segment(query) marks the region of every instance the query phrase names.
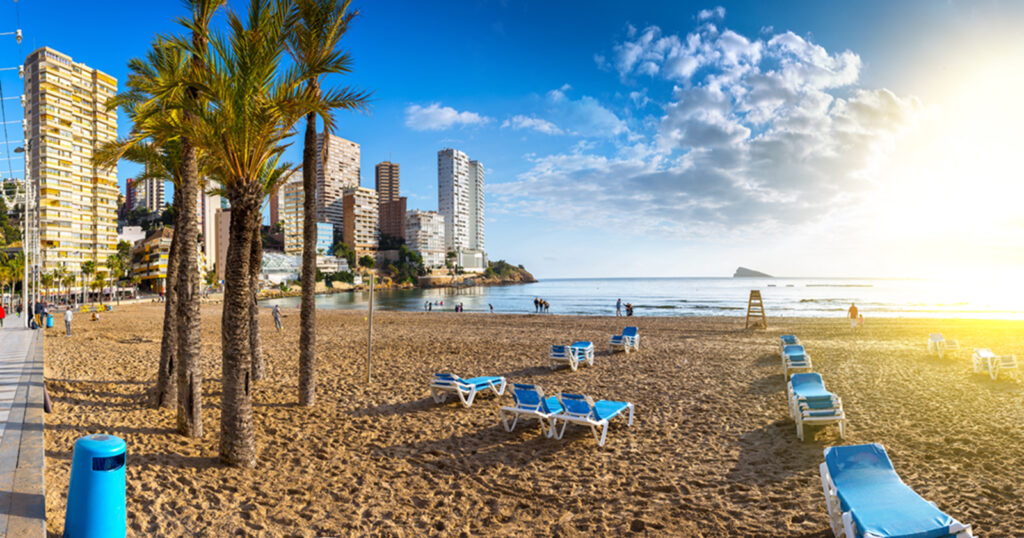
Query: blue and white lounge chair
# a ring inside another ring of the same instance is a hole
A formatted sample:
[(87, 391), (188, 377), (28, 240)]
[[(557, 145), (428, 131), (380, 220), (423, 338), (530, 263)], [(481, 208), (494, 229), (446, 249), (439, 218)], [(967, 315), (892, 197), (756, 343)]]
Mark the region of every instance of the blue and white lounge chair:
[(505, 429), (512, 432), (521, 416), (537, 418), (543, 434), (547, 437), (552, 437), (554, 433), (552, 417), (557, 414), (563, 412), (563, 407), (556, 396), (545, 398), (541, 387), (534, 385), (514, 383), (512, 393), (514, 405), (501, 407), (499, 411), (499, 416)]
[(609, 346), (611, 351), (621, 350), (627, 353), (638, 350), (639, 340), (638, 328), (634, 326), (623, 328), (622, 335), (611, 335)]
[(785, 345), (781, 351), (782, 363), (784, 371), (784, 375), (788, 378), (790, 370), (805, 370), (809, 371), (813, 368), (810, 356), (806, 352), (802, 345)]
[(780, 352), (784, 351), (785, 346), (790, 345), (799, 345), (799, 339), (794, 335), (780, 335)]
[(928, 353), (936, 355), (940, 358), (944, 358), (948, 355), (952, 358), (956, 358), (959, 354), (961, 348), (957, 340), (946, 340), (941, 333), (933, 333), (929, 335), (928, 346)]
[(591, 342), (578, 341), (570, 346), (558, 345), (552, 345), (549, 356), (553, 366), (556, 367), (561, 364), (567, 364), (572, 371), (576, 371), (580, 364), (584, 363), (589, 366), (593, 366), (594, 356), (594, 348)]
[(996, 380), (1000, 372), (1004, 370), (1014, 369), (1018, 369), (1018, 366), (1015, 355), (996, 356), (990, 349), (984, 348), (975, 349), (972, 359), (975, 374), (987, 372), (992, 380)]
[(629, 411), (628, 420), (629, 427), (633, 424), (634, 404), (625, 402), (599, 400), (595, 403), (590, 397), (576, 394), (562, 393), (557, 397), (563, 408), (563, 412), (552, 417), (552, 431), (559, 420), (564, 422), (562, 428), (554, 435), (558, 439), (562, 439), (569, 422), (585, 425), (590, 427), (599, 446), (604, 446), (607, 434), (609, 421), (616, 416), (627, 410)]
[(924, 538), (947, 537), (967, 538), (972, 537), (970, 525), (963, 525), (921, 497), (901, 480), (882, 446), (878, 444), (827, 447), (824, 451), (825, 460), (819, 467), (832, 530), (836, 537), (854, 538), (858, 537), (873, 538), (904, 537)]
[(789, 397), (790, 411), (796, 423), (798, 439), (804, 441), (804, 426), (808, 424), (815, 425), (838, 424), (839, 428), (840, 438), (845, 438), (845, 423), (846, 419), (840, 398), (826, 390), (824, 383), (820, 374), (816, 373), (801, 373), (792, 375), (787, 385), (787, 390)]
[(430, 383), (430, 389), (435, 403), (441, 403), (445, 402), (449, 393), (455, 393), (465, 408), (471, 407), (477, 393), (484, 390), (490, 390), (497, 396), (501, 396), (504, 392), (506, 385), (506, 378), (495, 376), (464, 379), (456, 375), (447, 373), (436, 373)]

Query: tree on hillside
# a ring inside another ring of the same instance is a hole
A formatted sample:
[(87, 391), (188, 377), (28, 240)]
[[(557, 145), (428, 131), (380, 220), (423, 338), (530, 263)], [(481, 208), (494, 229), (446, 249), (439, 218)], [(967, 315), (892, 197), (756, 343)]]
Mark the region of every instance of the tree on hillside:
[[(326, 91), (321, 88), (326, 76), (351, 72), (352, 57), (341, 49), (341, 41), (357, 11), (349, 11), (349, 0), (294, 0), (290, 14), (294, 23), (286, 34), (287, 49), (302, 77), (307, 96), (314, 101), (313, 106), (304, 111), (306, 121), (304, 137), (303, 158), (304, 221), (303, 228), (302, 281), (306, 283), (315, 281), (316, 263), (316, 206), (315, 202), (317, 161), (316, 148), (316, 128), (318, 115), (323, 124), (325, 136), (334, 130), (332, 111), (336, 109), (352, 110), (366, 108), (369, 94), (348, 88)], [(303, 285), (300, 311), (299, 404), (307, 406), (314, 406), (316, 390), (316, 333), (315, 286)]]

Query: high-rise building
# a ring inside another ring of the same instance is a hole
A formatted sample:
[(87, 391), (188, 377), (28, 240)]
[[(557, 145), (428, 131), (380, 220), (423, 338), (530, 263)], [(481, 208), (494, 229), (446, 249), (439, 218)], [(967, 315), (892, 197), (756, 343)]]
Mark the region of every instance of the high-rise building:
[(400, 195), (399, 182), (400, 184), (400, 177), (399, 164), (388, 161), (384, 161), (375, 166), (375, 188), (378, 194), (378, 199), (380, 204), (397, 200)]
[(317, 179), (316, 196), (317, 222), (331, 222), (338, 230), (344, 226), (343, 196), (345, 189), (360, 186), (360, 148), (358, 144), (334, 135), (320, 133), (317, 137)]
[(423, 259), (424, 266), (429, 269), (444, 266), (446, 253), (444, 241), (445, 237), (445, 217), (434, 211), (427, 211), (413, 210), (406, 213), (406, 224), (405, 237), (408, 248), (420, 254)]
[(484, 166), (478, 161), (471, 161), (465, 153), (450, 148), (438, 151), (438, 204), (439, 212), (445, 218), (445, 248), (449, 250), (484, 250)]
[(378, 227), (378, 207), (377, 194), (375, 190), (362, 187), (350, 187), (344, 191), (343, 199), (344, 209), (346, 217), (343, 230), (343, 241), (358, 253), (363, 252), (377, 251), (379, 234)]
[(78, 274), (84, 262), (93, 261), (103, 273), (106, 259), (116, 251), (116, 203), (118, 192), (116, 167), (104, 168), (95, 166), (91, 159), (100, 145), (117, 137), (116, 110), (106, 108), (106, 101), (116, 93), (117, 80), (51, 48), (43, 47), (31, 53), (25, 60), (25, 114), (24, 127), (27, 146), (26, 176), (39, 185), (39, 210), (42, 271), (49, 271), (62, 264), (72, 274)]
[(126, 213), (134, 210), (136, 203), (136, 192), (133, 184), (134, 180), (133, 178), (127, 178), (125, 186), (124, 203)]
[(165, 186), (163, 180), (155, 178), (144, 179), (136, 180), (133, 185), (135, 203), (131, 208), (132, 210), (143, 208), (150, 213), (163, 211), (165, 206)]
[(399, 197), (398, 199), (386, 202), (379, 203), (379, 232), (382, 236), (387, 235), (398, 238), (405, 239), (406, 221), (406, 213), (407, 201), (406, 197)]
[[(280, 187), (281, 199), (280, 205), (281, 209), (280, 217), (284, 224), (284, 250), (286, 254), (295, 255), (301, 255), (303, 249), (304, 215), (304, 193), (301, 172), (296, 172)], [(323, 250), (325, 254), (330, 254), (330, 250), (333, 245), (335, 225), (331, 222), (319, 221), (316, 223), (317, 233), (315, 249), (319, 252)]]
[(216, 255), (217, 251), (216, 212), (222, 208), (223, 204), (223, 198), (219, 195), (210, 194), (205, 191), (209, 188), (209, 184), (206, 188), (202, 189), (199, 194), (199, 202), (198, 206), (200, 213), (200, 217), (199, 222), (202, 239), (201, 248), (205, 256), (206, 264), (203, 268), (204, 271), (208, 271), (214, 268), (217, 259)]

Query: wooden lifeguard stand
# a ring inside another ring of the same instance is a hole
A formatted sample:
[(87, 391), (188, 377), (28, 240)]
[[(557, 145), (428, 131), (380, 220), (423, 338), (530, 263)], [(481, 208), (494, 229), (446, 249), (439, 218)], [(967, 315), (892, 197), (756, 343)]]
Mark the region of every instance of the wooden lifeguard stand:
[(766, 329), (767, 325), (763, 302), (760, 290), (751, 290), (748, 302), (748, 308), (746, 318), (746, 329), (757, 328)]

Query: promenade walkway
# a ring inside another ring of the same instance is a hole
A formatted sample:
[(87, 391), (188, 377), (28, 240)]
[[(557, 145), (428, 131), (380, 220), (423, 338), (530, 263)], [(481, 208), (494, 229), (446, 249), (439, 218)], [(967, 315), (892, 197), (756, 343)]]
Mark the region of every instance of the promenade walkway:
[(46, 535), (44, 482), (43, 395), (43, 331), (34, 331), (9, 325), (0, 331), (0, 536), (15, 537), (42, 537)]

